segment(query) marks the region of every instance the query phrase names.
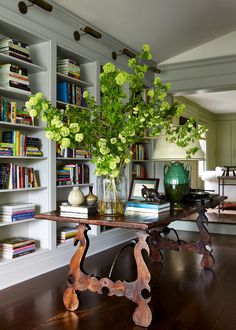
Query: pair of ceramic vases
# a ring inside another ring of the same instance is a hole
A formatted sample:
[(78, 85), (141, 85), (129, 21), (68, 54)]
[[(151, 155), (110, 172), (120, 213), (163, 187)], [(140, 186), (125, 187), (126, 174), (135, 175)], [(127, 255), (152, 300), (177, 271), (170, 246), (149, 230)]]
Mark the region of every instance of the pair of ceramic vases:
[(97, 196), (93, 194), (93, 186), (89, 186), (89, 193), (85, 196), (79, 187), (73, 187), (68, 196), (68, 202), (73, 206), (79, 206), (83, 204), (85, 202), (87, 206), (91, 206), (97, 203)]

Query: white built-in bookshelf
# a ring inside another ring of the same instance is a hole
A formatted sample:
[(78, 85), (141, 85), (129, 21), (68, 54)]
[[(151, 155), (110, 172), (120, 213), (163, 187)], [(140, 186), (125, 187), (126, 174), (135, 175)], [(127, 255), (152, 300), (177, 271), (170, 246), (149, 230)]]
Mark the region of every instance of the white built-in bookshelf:
[[(85, 35), (80, 42), (76, 42), (73, 37), (74, 30), (78, 28), (78, 22), (82, 27), (84, 22), (55, 4), (52, 13), (47, 13), (33, 5), (25, 16), (19, 13), (17, 3), (13, 0), (6, 1), (0, 0), (0, 38), (9, 37), (29, 45), (29, 51), (32, 63), (4, 54), (0, 53), (0, 65), (10, 63), (24, 67), (28, 70), (30, 92), (10, 87), (6, 88), (0, 86), (0, 97), (16, 102), (18, 108), (22, 108), (30, 95), (41, 92), (58, 107), (64, 108), (68, 102), (64, 102), (57, 99), (57, 82), (68, 82), (83, 89), (87, 89), (99, 102), (99, 77), (101, 64), (112, 60), (111, 55), (114, 47)], [(8, 188), (0, 189), (1, 204), (18, 203), (35, 203), (37, 212), (44, 212), (55, 210), (60, 201), (66, 200), (70, 191), (74, 185), (78, 185), (85, 195), (89, 193), (89, 186), (93, 185), (93, 192), (97, 194), (97, 180), (94, 174), (94, 166), (90, 158), (78, 157), (58, 157), (56, 153), (57, 148), (56, 143), (47, 140), (44, 133), (44, 123), (40, 121), (32, 125), (4, 121), (0, 121), (0, 142), (4, 131), (17, 131), (28, 136), (40, 139), (42, 155), (38, 157), (5, 155), (0, 155), (0, 164), (13, 164), (25, 167), (31, 167), (38, 171), (40, 184), (36, 187)], [(37, 220), (33, 218), (14, 222), (7, 222), (0, 220), (0, 240), (10, 237), (20, 236), (34, 239), (36, 243), (36, 252), (20, 256), (14, 259), (8, 259), (0, 258), (0, 289), (20, 282), (62, 266), (68, 263), (75, 248), (71, 239), (63, 243), (57, 241), (57, 223), (44, 220)], [(134, 237), (134, 233), (130, 230), (116, 229), (101, 232), (99, 227), (94, 226), (89, 233), (91, 240), (88, 255), (93, 254)], [(57, 185), (57, 169), (68, 164), (82, 164), (86, 164), (89, 168), (88, 182), (78, 183), (71, 185)], [(79, 63), (80, 69), (80, 80), (69, 77), (57, 71), (57, 58), (68, 58)], [(124, 59), (118, 57), (117, 64), (124, 68)], [(125, 47), (115, 42), (115, 48), (121, 49)], [(81, 104), (78, 108), (86, 109), (86, 104)], [(131, 176), (131, 170), (127, 175)]]

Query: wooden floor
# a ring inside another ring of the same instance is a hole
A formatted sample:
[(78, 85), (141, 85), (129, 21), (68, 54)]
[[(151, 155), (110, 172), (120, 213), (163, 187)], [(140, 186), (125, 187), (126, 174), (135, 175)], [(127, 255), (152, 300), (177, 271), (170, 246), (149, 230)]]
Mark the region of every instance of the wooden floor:
[[(164, 262), (162, 267), (160, 263), (152, 264), (148, 261), (152, 277), (151, 283), (152, 291), (152, 299), (150, 305), (153, 312), (153, 320), (148, 329), (154, 330), (200, 330), (236, 330), (236, 236), (212, 235), (216, 263), (213, 271), (201, 269), (199, 264), (201, 257), (188, 251), (165, 251), (164, 256)], [(66, 286), (65, 282), (67, 267), (59, 269), (7, 289), (0, 291), (0, 330), (31, 330), (35, 329), (62, 330), (103, 330), (107, 329), (116, 330), (134, 330), (145, 329), (134, 325), (132, 317), (136, 305), (123, 297), (109, 297), (87, 292), (81, 292), (79, 310), (75, 312), (69, 312), (65, 310), (62, 300), (62, 296)], [(117, 247), (86, 259), (85, 267), (87, 271), (100, 276), (108, 276), (109, 268), (117, 251)], [(123, 252), (114, 270), (113, 279), (121, 278), (130, 281), (135, 279), (136, 271), (132, 254), (132, 247)], [(195, 239), (199, 236), (195, 233), (180, 232), (180, 237), (186, 240)]]

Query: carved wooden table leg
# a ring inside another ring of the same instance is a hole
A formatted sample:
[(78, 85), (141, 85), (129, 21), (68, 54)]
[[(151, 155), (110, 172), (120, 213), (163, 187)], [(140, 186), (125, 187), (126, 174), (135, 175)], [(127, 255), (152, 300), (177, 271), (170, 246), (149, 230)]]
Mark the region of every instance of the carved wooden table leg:
[(133, 315), (133, 319), (136, 325), (147, 327), (151, 322), (152, 318), (152, 314), (148, 304), (152, 298), (143, 298), (143, 290), (150, 292), (150, 288), (149, 284), (151, 276), (142, 255), (142, 250), (146, 250), (149, 256), (149, 247), (146, 241), (148, 234), (142, 230), (138, 232), (138, 241), (134, 248), (134, 256), (137, 267), (137, 278), (134, 282), (129, 282), (118, 280), (114, 282), (109, 278), (104, 278), (98, 279), (94, 276), (89, 275), (84, 272), (82, 268), (87, 248), (87, 239), (84, 234), (87, 229), (86, 225), (80, 223), (75, 240), (80, 242), (80, 245), (78, 249), (75, 253), (70, 262), (70, 268), (68, 274), (67, 283), (68, 287), (65, 292), (63, 298), (64, 304), (67, 309), (72, 311), (78, 308), (79, 304), (77, 293), (79, 291), (89, 290), (101, 294), (105, 291), (110, 296), (114, 295), (119, 296), (124, 296), (137, 304), (137, 306)]
[(201, 267), (205, 269), (212, 269), (215, 263), (215, 260), (212, 254), (213, 249), (212, 248), (211, 237), (208, 231), (204, 225), (204, 222), (208, 224), (208, 219), (205, 214), (206, 210), (204, 209), (200, 211), (196, 221), (200, 234), (200, 240), (196, 242), (187, 241), (187, 242), (181, 240), (175, 241), (171, 240), (166, 237), (162, 237), (160, 231), (153, 229), (151, 233), (151, 260), (155, 262), (162, 262), (162, 257), (161, 250), (174, 250), (178, 251), (180, 249), (191, 251), (194, 251), (198, 253), (203, 255), (201, 262)]
[(212, 254), (213, 251), (212, 246), (211, 240), (211, 236), (205, 226), (204, 227), (204, 222), (208, 224), (208, 219), (206, 215), (205, 216), (206, 210), (207, 209), (204, 209), (199, 212), (199, 215), (197, 219), (197, 225), (199, 229), (200, 233), (200, 238), (201, 236), (200, 242), (198, 242), (198, 253), (203, 255), (201, 262), (201, 266), (205, 269), (213, 268), (214, 264), (215, 264), (215, 260)]
[(83, 266), (82, 263), (85, 257), (89, 242), (87, 238), (84, 233), (89, 229), (89, 226), (81, 223), (78, 227), (78, 231), (75, 237), (74, 241), (74, 245), (78, 245), (77, 244), (79, 240), (80, 244), (79, 247), (72, 258), (70, 262), (68, 275), (67, 279), (67, 283), (68, 287), (64, 293), (63, 300), (65, 307), (69, 310), (73, 311), (77, 309), (79, 305), (79, 302), (77, 294), (78, 286), (78, 282), (80, 281), (82, 273), (81, 271)]

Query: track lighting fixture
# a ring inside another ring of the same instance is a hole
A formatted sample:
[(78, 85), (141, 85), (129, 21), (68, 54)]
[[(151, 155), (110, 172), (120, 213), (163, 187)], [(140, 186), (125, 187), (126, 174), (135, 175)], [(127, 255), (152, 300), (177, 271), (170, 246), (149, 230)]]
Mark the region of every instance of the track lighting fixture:
[(154, 72), (155, 73), (160, 74), (161, 72), (161, 70), (154, 66), (149, 66), (148, 70), (149, 68), (149, 70)]
[[(112, 53), (112, 59), (115, 60), (116, 60), (118, 56), (123, 55), (125, 55), (131, 58), (133, 58), (137, 55), (135, 53), (131, 51), (126, 48), (125, 48), (121, 50), (120, 49), (118, 55), (115, 51), (113, 52)], [(156, 73), (160, 74), (161, 71), (157, 68), (154, 66), (150, 66), (147, 62), (148, 68), (148, 70), (152, 71)]]
[(19, 10), (22, 14), (26, 14), (28, 9), (28, 7), (30, 7), (36, 4), (36, 5), (45, 10), (49, 12), (51, 12), (53, 8), (54, 7), (45, 1), (43, 0), (27, 0), (33, 4), (27, 5), (24, 1), (20, 1), (18, 4), (18, 8)]
[(112, 52), (112, 59), (115, 60), (116, 60), (118, 56), (123, 55), (125, 55), (131, 58), (133, 58), (137, 55), (135, 53), (131, 51), (126, 48), (122, 49), (124, 50), (120, 50), (118, 54), (116, 52)]
[(97, 39), (100, 39), (102, 36), (103, 35), (99, 32), (88, 26), (84, 26), (86, 27), (79, 29), (85, 33), (81, 33), (77, 31), (74, 31), (74, 39), (77, 41), (79, 41), (81, 36), (84, 35), (88, 34), (93, 37)]

